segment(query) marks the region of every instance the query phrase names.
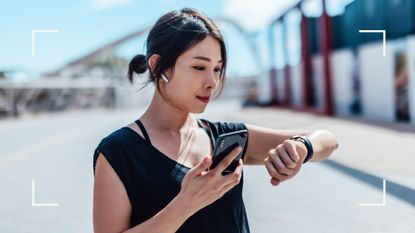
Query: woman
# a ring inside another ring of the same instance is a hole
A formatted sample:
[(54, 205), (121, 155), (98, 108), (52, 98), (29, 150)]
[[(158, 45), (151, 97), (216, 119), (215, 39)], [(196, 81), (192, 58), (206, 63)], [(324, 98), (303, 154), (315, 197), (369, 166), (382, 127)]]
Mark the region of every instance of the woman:
[[(188, 8), (168, 13), (159, 19), (149, 33), (147, 40), (147, 54), (134, 57), (129, 66), (129, 78), (132, 83), (134, 73), (143, 73), (149, 69), (149, 81), (157, 85), (150, 106), (138, 120), (114, 132), (102, 140), (94, 154), (94, 169), (95, 174), (93, 215), (95, 232), (157, 232), (192, 232), (196, 233), (213, 232), (218, 233), (249, 232), (249, 228), (242, 196), (243, 177), (242, 173), (243, 165), (264, 165), (271, 177), (271, 184), (276, 185), (296, 175), (305, 160), (319, 161), (329, 156), (337, 147), (336, 138), (328, 131), (293, 131), (269, 129), (241, 123), (221, 122), (213, 122), (195, 119), (190, 113), (200, 113), (204, 111), (209, 101), (221, 91), (224, 83), (227, 60), (225, 44), (221, 34), (212, 20), (195, 10)], [(248, 129), (248, 140), (246, 148), (235, 148), (213, 169), (209, 169), (212, 162), (211, 157), (215, 140), (219, 134), (236, 131), (241, 129)], [(230, 174), (222, 175), (222, 172), (242, 150), (243, 154), (236, 169)], [(292, 138), (296, 135), (304, 136)]]

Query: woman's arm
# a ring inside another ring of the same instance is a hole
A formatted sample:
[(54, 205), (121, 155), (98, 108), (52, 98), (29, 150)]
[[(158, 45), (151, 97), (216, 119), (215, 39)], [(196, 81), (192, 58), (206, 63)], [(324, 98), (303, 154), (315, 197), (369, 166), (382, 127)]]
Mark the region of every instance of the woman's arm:
[[(331, 132), (324, 130), (309, 131), (303, 130), (285, 130), (271, 129), (249, 124), (246, 124), (249, 135), (248, 146), (245, 159), (245, 164), (252, 165), (260, 165), (264, 164), (264, 160), (268, 157), (270, 150), (274, 149), (278, 146), (284, 144), (285, 141), (296, 135), (303, 135), (308, 137), (312, 144), (314, 151), (313, 158), (309, 161), (320, 161), (330, 156), (330, 155), (338, 146), (337, 140)], [(300, 147), (306, 150), (305, 146), (301, 143), (295, 143)]]
[(317, 162), (325, 159), (329, 157), (339, 146), (335, 136), (330, 132), (326, 130), (317, 130), (305, 135), (309, 138), (312, 144), (314, 151), (312, 159), (309, 161), (313, 162)]
[(185, 209), (185, 204), (179, 196), (174, 199), (163, 209), (157, 214), (148, 220), (128, 230), (131, 213), (131, 207), (129, 199), (125, 189), (121, 181), (104, 156), (101, 153), (97, 161), (94, 185), (93, 224), (95, 233), (110, 233), (121, 232), (130, 233), (134, 232), (137, 233), (144, 232), (148, 233), (155, 232), (159, 233), (166, 232), (175, 232), (193, 213)]
[(248, 146), (245, 159), (245, 164), (257, 165), (264, 164), (271, 178), (270, 183), (275, 186), (281, 182), (290, 179), (298, 173), (307, 156), (308, 152), (306, 145), (302, 142), (289, 139), (296, 135), (302, 135), (307, 137), (311, 143), (314, 152), (311, 161), (319, 161), (328, 157), (338, 146), (337, 140), (333, 134), (326, 130), (306, 131), (282, 130), (269, 129), (252, 125), (247, 125), (249, 135)]
[(194, 214), (188, 210), (184, 207), (186, 203), (180, 196), (175, 197), (167, 206), (154, 216), (148, 220), (130, 229), (122, 232), (125, 233), (147, 233), (156, 232), (154, 233), (170, 232), (172, 233), (177, 231), (182, 224), (191, 216)]

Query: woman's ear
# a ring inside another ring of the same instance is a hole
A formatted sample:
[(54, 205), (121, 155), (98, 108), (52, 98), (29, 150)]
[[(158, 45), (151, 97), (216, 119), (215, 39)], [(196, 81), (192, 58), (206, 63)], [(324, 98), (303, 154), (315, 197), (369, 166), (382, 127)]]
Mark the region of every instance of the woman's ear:
[(154, 74), (154, 69), (156, 66), (160, 58), (160, 55), (156, 54), (154, 54), (149, 58), (148, 63), (151, 74)]

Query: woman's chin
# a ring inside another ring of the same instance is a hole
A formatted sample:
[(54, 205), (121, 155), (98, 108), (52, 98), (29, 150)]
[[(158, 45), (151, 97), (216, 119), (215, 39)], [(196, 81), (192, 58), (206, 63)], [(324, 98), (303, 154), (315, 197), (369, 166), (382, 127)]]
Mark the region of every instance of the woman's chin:
[(207, 106), (207, 105), (203, 106), (199, 106), (195, 108), (192, 109), (192, 111), (189, 111), (194, 114), (199, 114), (204, 112)]

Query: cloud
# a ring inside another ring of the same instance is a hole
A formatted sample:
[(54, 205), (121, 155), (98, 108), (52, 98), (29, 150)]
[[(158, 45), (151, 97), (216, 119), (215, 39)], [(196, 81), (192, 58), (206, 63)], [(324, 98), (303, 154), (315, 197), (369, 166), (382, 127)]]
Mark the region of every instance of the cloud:
[(259, 29), (264, 27), (272, 20), (291, 6), (292, 6), (298, 2), (298, 0), (225, 0), (225, 5), (223, 15), (227, 15), (226, 16), (236, 20), (243, 25), (246, 29), (250, 30), (254, 30)]
[(91, 5), (93, 10), (101, 10), (111, 8), (115, 6), (125, 5), (131, 2), (129, 1), (131, 0), (91, 0)]

